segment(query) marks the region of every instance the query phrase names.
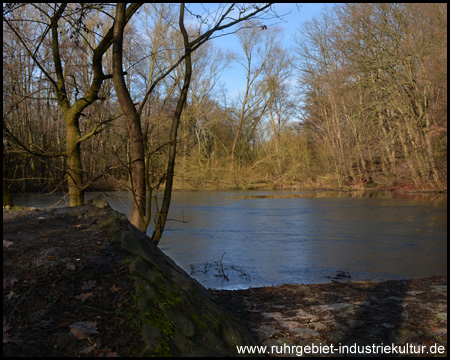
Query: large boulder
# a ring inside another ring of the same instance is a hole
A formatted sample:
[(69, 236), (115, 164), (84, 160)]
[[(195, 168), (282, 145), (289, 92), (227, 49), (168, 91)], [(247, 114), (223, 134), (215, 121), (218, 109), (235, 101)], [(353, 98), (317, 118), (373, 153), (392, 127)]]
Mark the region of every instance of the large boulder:
[[(111, 218), (117, 220), (120, 229), (113, 235), (112, 242), (120, 242), (121, 247), (135, 256), (134, 260), (130, 265), (130, 272), (135, 283), (135, 296), (140, 318), (142, 325), (142, 334), (145, 346), (141, 355), (148, 356), (239, 356), (235, 346), (256, 345), (249, 332), (241, 322), (234, 318), (216, 303), (211, 293), (206, 290), (201, 284), (191, 277), (170, 258), (154, 245), (150, 238), (135, 227), (119, 213), (112, 211)], [(103, 224), (111, 229), (112, 223)], [(97, 200), (93, 203), (101, 203), (104, 208), (103, 202)]]

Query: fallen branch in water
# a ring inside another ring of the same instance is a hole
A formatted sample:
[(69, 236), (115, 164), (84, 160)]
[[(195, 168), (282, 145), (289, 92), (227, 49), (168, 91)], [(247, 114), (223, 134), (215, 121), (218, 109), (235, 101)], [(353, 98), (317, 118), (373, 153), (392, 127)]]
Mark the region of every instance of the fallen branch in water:
[(224, 252), (219, 260), (214, 261), (210, 263), (206, 261), (204, 264), (196, 265), (189, 264), (191, 270), (190, 275), (194, 274), (199, 273), (207, 274), (211, 269), (216, 270), (218, 273), (213, 276), (217, 277), (222, 278), (227, 281), (231, 280), (230, 279), (230, 270), (233, 271), (238, 272), (240, 277), (245, 277), (245, 280), (249, 281), (251, 278), (244, 270), (240, 269), (233, 265), (229, 266), (225, 266), (223, 259), (226, 252)]

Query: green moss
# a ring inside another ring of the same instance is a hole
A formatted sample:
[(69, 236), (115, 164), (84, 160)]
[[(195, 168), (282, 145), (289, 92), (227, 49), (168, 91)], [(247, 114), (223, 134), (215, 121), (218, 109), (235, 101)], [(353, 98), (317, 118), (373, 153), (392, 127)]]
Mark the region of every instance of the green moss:
[(176, 290), (169, 290), (164, 283), (160, 278), (155, 279), (157, 283), (154, 287), (158, 295), (158, 300), (159, 300), (161, 304), (167, 304), (173, 307), (179, 307), (181, 303), (181, 297), (178, 291)]
[(142, 324), (140, 314), (137, 310), (137, 303), (135, 294), (130, 294), (130, 296), (129, 301), (133, 303), (135, 305), (133, 311), (128, 312), (126, 315), (128, 325), (135, 331), (136, 331), (140, 330)]
[[(182, 302), (181, 295), (174, 285), (168, 285), (164, 280), (160, 272), (150, 263), (141, 258), (136, 261), (145, 261), (148, 268), (155, 270), (155, 277), (153, 282), (138, 273), (133, 273), (137, 286), (137, 292), (135, 295), (137, 306), (140, 311), (140, 315), (141, 328), (145, 323), (160, 331), (160, 335), (153, 340), (159, 345), (146, 351), (147, 355), (160, 356), (171, 356), (169, 343), (169, 339), (175, 334), (179, 333), (181, 330), (169, 317), (169, 313), (170, 309), (180, 308)], [(153, 291), (153, 296), (150, 295)]]
[(153, 307), (151, 312), (147, 312), (143, 314), (143, 321), (155, 327), (162, 333), (167, 336), (173, 335), (179, 331), (175, 324), (167, 318), (165, 312), (155, 307)]
[(151, 356), (171, 356), (168, 340), (171, 336), (179, 332), (180, 330), (168, 317), (166, 311), (166, 303), (158, 303), (156, 298), (153, 302), (141, 297), (140, 306), (141, 312), (145, 307), (147, 311), (141, 313), (140, 317), (142, 325), (146, 323), (157, 329), (160, 332), (161, 336), (156, 337), (155, 341), (159, 345), (149, 351)]
[(204, 334), (204, 333), (208, 328), (209, 327), (207, 323), (203, 321), (202, 322), (196, 314), (192, 314), (191, 316), (191, 320), (199, 327), (202, 335)]
[(170, 349), (169, 344), (162, 339), (161, 338), (157, 338), (159, 339), (157, 340), (160, 345), (158, 348), (154, 349), (152, 356), (153, 355), (157, 357), (171, 357), (172, 355)]

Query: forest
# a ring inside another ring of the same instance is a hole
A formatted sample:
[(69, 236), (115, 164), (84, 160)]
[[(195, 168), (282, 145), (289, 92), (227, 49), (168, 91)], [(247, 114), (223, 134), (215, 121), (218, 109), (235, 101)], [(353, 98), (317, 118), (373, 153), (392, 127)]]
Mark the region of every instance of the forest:
[[(130, 190), (135, 194), (134, 223), (145, 229), (151, 216), (150, 202), (159, 191), (165, 191), (159, 223), (164, 229), (164, 208), (169, 206), (171, 190), (285, 188), (393, 188), (445, 191), (447, 182), (447, 4), (428, 3), (388, 4), (344, 4), (326, 8), (320, 16), (298, 26), (293, 48), (287, 48), (282, 41), (283, 33), (277, 22), (282, 21), (282, 15), (273, 10), (273, 4), (216, 4), (216, 8), (197, 9), (191, 4), (91, 4), (17, 3), (3, 5), (3, 204), (12, 202), (9, 193), (67, 191), (72, 205), (83, 204), (85, 190)], [(219, 81), (224, 69), (236, 65), (246, 71), (246, 87), (232, 97)], [(213, 38), (221, 36), (236, 36), (241, 47), (238, 53), (225, 52)]]

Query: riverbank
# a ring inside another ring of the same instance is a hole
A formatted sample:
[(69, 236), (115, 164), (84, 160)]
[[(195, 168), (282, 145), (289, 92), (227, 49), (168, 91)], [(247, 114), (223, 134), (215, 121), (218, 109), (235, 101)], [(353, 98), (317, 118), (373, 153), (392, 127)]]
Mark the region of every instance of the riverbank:
[[(115, 224), (99, 227), (108, 220), (108, 213), (100, 211), (90, 217), (83, 216), (82, 207), (44, 210), (27, 210), (3, 213), (3, 356), (132, 356), (138, 354), (141, 347), (140, 331), (133, 294), (134, 288), (128, 272), (129, 256), (112, 244), (110, 240)], [(446, 347), (447, 335), (447, 276), (438, 276), (430, 278), (377, 283), (369, 282), (357, 282), (304, 285), (288, 285), (232, 291), (211, 291), (219, 303), (245, 322), (261, 345), (299, 345), (311, 342), (336, 343), (383, 341), (405, 342), (428, 346), (435, 343)]]
[[(336, 194), (344, 194), (341, 196), (357, 196), (372, 197), (379, 196), (397, 198), (423, 198), (440, 199), (447, 196), (447, 189), (440, 189), (423, 186), (416, 186), (411, 184), (397, 185), (366, 185), (368, 186), (360, 185), (336, 186), (319, 183), (277, 183), (263, 181), (265, 182), (252, 182), (230, 185), (224, 185), (220, 182), (197, 185), (174, 183), (173, 192), (210, 191), (271, 191), (275, 190), (286, 191), (313, 191), (318, 193), (329, 192)], [(93, 192), (111, 192), (128, 191), (129, 186), (92, 186), (86, 189), (86, 193)], [(47, 191), (40, 191), (29, 189), (26, 191), (19, 191), (16, 193), (32, 193), (45, 195)], [(67, 190), (61, 188), (59, 192), (67, 194)], [(162, 194), (164, 190), (164, 183), (159, 190)], [(13, 204), (14, 205), (14, 196), (15, 192), (11, 192)], [(56, 189), (52, 189), (48, 191), (54, 193)]]
[[(296, 355), (308, 345), (335, 346), (338, 350), (340, 345), (351, 347), (355, 344), (365, 351), (359, 356), (370, 355), (374, 345), (399, 345), (411, 344), (415, 349), (404, 355), (415, 356), (447, 356), (447, 276), (434, 276), (426, 278), (377, 282), (366, 281), (358, 282), (334, 282), (326, 284), (287, 285), (230, 291), (220, 290), (212, 291), (219, 302), (231, 313), (246, 323), (261, 346), (266, 346), (272, 356)], [(333, 354), (344, 354), (344, 349)], [(314, 353), (303, 356), (318, 356)], [(378, 347), (378, 356), (382, 355)], [(396, 354), (385, 354), (391, 356)]]
[[(362, 198), (366, 197), (375, 198), (443, 201), (447, 201), (447, 192), (433, 191), (419, 191), (386, 189), (350, 190), (323, 188), (318, 189), (276, 190), (263, 189), (243, 190), (232, 191), (234, 195), (224, 195), (229, 197), (238, 199), (285, 198), (317, 198), (326, 197), (340, 198), (347, 197)], [(14, 206), (3, 206), (3, 212), (12, 212), (25, 210), (31, 207), (41, 208), (46, 208), (68, 206), (69, 202), (68, 195), (63, 193), (54, 193), (49, 196), (42, 193), (12, 193)], [(125, 213), (129, 210), (121, 207), (124, 200), (129, 199), (129, 209), (131, 209), (131, 193), (123, 191), (111, 191), (107, 192), (100, 192), (107, 196), (109, 201), (119, 203), (115, 208)], [(174, 196), (186, 193), (216, 193), (216, 190), (187, 191), (181, 190), (177, 190), (173, 192)], [(98, 192), (87, 192), (85, 196), (86, 200), (93, 198)]]

